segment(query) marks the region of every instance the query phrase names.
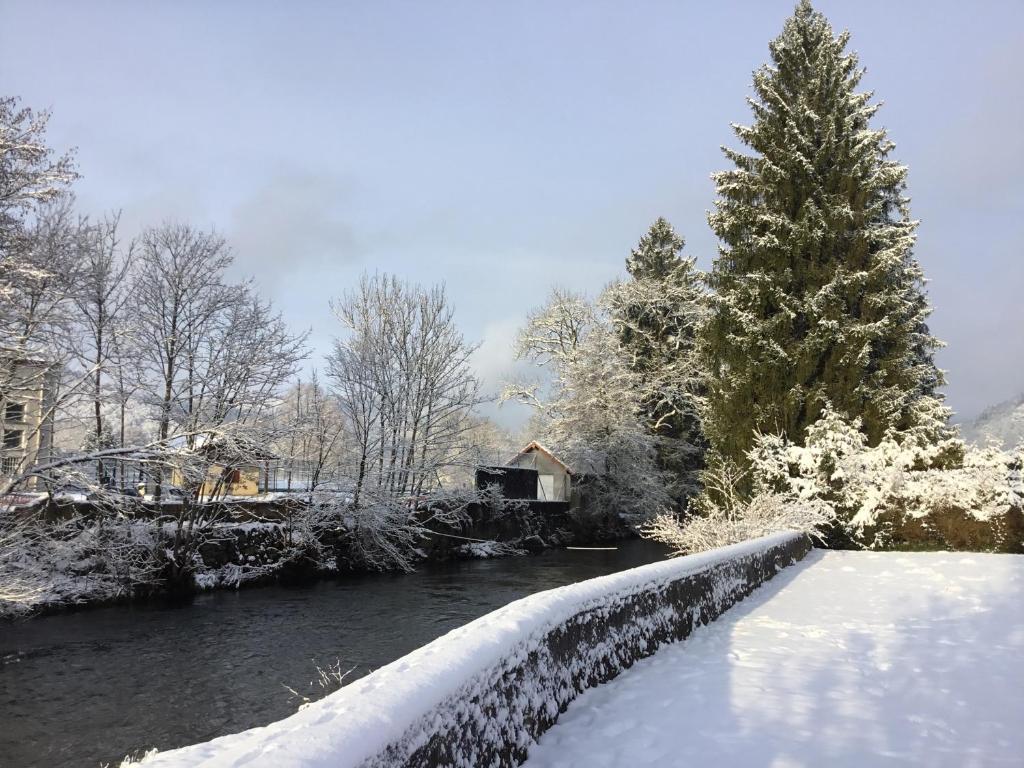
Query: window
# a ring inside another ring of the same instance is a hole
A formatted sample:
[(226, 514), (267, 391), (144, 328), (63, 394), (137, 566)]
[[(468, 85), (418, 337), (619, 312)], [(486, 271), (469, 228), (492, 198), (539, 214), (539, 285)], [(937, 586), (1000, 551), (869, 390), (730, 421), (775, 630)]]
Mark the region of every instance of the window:
[(22, 440), (23, 432), (19, 430), (5, 430), (3, 433), (3, 439), (2, 443), (4, 448), (10, 448), (14, 449), (22, 447)]
[(16, 457), (3, 457), (0, 461), (0, 475), (11, 477), (18, 473), (20, 465), (20, 460)]
[(20, 423), (24, 421), (25, 413), (25, 403), (9, 402), (5, 405), (4, 414), (4, 421), (11, 422)]
[(236, 485), (241, 483), (241, 473), (239, 469), (232, 469), (227, 474), (227, 482), (232, 485)]

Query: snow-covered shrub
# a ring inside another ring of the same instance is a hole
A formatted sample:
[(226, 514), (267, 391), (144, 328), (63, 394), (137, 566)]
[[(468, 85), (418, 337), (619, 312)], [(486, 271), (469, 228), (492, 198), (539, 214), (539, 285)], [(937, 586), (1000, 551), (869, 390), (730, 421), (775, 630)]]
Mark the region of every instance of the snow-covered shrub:
[(705, 491), (692, 505), (699, 515), (685, 521), (663, 514), (644, 530), (647, 536), (663, 541), (679, 552), (696, 551), (780, 530), (792, 529), (821, 534), (828, 546), (879, 549), (938, 549), (1024, 552), (1024, 446), (1013, 452), (970, 446), (941, 426), (941, 418), (932, 419), (937, 428), (929, 428), (924, 418), (920, 429), (886, 437), (871, 447), (858, 419), (849, 419), (829, 406), (807, 431), (804, 445), (795, 445), (776, 435), (758, 435), (749, 454), (749, 475), (726, 463), (704, 473)]
[(888, 435), (876, 446), (869, 446), (858, 422), (827, 408), (820, 419), (808, 429), (804, 446), (791, 444), (777, 436), (760, 435), (750, 453), (752, 484), (755, 491), (783, 493), (805, 502), (823, 502), (833, 510), (838, 522), (828, 538), (832, 545), (876, 548), (969, 548), (1004, 551), (1020, 551), (1024, 543), (1020, 520), (1024, 502), (1024, 486), (1021, 481), (1022, 451), (1010, 452), (965, 445), (958, 437), (926, 430), (902, 436), (900, 441)]
[(665, 513), (658, 515), (641, 529), (645, 536), (661, 542), (671, 547), (675, 556), (708, 550), (761, 537), (769, 534), (792, 530), (815, 534), (832, 520), (831, 508), (821, 502), (796, 500), (784, 494), (759, 494), (742, 507), (730, 511), (720, 506), (707, 515), (697, 515), (683, 522), (673, 515)]
[(0, 615), (15, 615), (27, 612), (45, 589), (46, 584), (38, 568), (33, 567), (32, 559), (27, 552), (32, 536), (24, 525), (7, 525), (0, 532)]
[(125, 757), (120, 763), (118, 768), (131, 768), (142, 764), (148, 759), (156, 756), (159, 751), (155, 748), (147, 750), (140, 750)]
[(665, 511), (640, 528), (642, 535), (669, 545), (676, 556), (708, 550), (784, 531), (800, 531), (816, 536), (834, 521), (834, 509), (819, 499), (804, 499), (791, 492), (763, 489), (748, 500), (742, 490), (746, 474), (730, 463), (724, 462), (704, 472), (705, 492), (693, 502), (691, 509), (697, 513), (685, 520)]
[(289, 692), (293, 701), (297, 702), (299, 711), (304, 709), (314, 702), (329, 694), (341, 689), (345, 684), (349, 675), (357, 669), (358, 665), (354, 665), (343, 671), (341, 659), (337, 659), (334, 664), (330, 664), (325, 668), (315, 664), (317, 677), (308, 683), (309, 693), (307, 694), (284, 685), (285, 689)]
[(524, 514), (529, 514), (529, 500), (508, 498), (504, 494), (501, 484), (495, 483), (489, 483), (476, 492), (481, 506), (492, 520), (500, 520), (508, 516), (520, 516)]
[(526, 551), (517, 547), (512, 543), (493, 540), (467, 542), (457, 547), (454, 551), (455, 556), (471, 559), (484, 559), (526, 554)]
[(156, 531), (150, 524), (121, 520), (94, 520), (76, 518), (56, 524), (48, 524), (33, 520), (7, 527), (0, 535), (0, 615), (26, 613), (40, 607), (100, 601), (131, 595), (154, 586), (158, 576)]

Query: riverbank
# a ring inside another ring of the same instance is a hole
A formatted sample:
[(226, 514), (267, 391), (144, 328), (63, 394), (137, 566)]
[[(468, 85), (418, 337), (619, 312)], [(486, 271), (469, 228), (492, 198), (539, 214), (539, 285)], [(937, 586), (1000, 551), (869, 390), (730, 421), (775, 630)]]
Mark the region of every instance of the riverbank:
[[(336, 552), (320, 559), (318, 552), (306, 553), (301, 546), (287, 542), (288, 534), (278, 522), (217, 525), (210, 539), (199, 547), (199, 561), (193, 575), (195, 587), (191, 594), (164, 595), (157, 580), (133, 583), (131, 577), (106, 565), (97, 533), (87, 525), (77, 534), (66, 534), (55, 540), (31, 545), (22, 553), (18, 564), (42, 585), (15, 601), (0, 600), (0, 621), (31, 618), (113, 605), (148, 603), (156, 605), (181, 602), (203, 592), (259, 588), (277, 584), (297, 585), (350, 575), (372, 573), (372, 569), (347, 563), (339, 567)], [(413, 553), (416, 564), (454, 559), (481, 559), (505, 556), (522, 556), (537, 552), (535, 541), (461, 541), (450, 548), (424, 547)], [(119, 535), (143, 547), (151, 547), (155, 536), (143, 526), (136, 525)]]
[(675, 558), (535, 594), (509, 604), (451, 632), (277, 723), (181, 749), (148, 756), (144, 764), (169, 768), (203, 766), (283, 768), (436, 768), (440, 766), (515, 766), (527, 758), (529, 749), (579, 694), (608, 682), (637, 662), (708, 624), (809, 553), (811, 542), (808, 536), (788, 531), (697, 554)]
[(560, 507), (538, 510), (524, 508), (496, 516), (482, 506), (471, 509), (460, 526), (425, 525), (403, 541), (401, 557), (377, 556), (389, 544), (342, 520), (315, 529), (288, 519), (235, 521), (207, 524), (191, 551), (184, 582), (169, 587), (164, 579), (175, 533), (175, 524), (145, 519), (107, 519), (81, 514), (21, 530), (19, 539), (7, 541), (2, 573), (9, 583), (25, 585), (11, 598), (0, 597), (0, 620), (43, 615), (113, 604), (188, 599), (192, 594), (214, 590), (304, 584), (327, 578), (384, 571), (408, 571), (422, 564), (533, 554), (575, 543), (585, 545), (635, 536), (626, 526), (593, 527), (573, 517)]

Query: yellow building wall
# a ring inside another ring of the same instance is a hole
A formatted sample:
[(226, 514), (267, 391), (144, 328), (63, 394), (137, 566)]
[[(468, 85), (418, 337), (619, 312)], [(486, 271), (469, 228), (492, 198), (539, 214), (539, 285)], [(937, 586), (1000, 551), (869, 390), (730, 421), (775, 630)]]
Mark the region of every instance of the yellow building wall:
[[(238, 469), (239, 477), (238, 482), (217, 485), (223, 471), (223, 467), (219, 465), (214, 465), (209, 468), (206, 480), (203, 484), (201, 491), (203, 497), (209, 498), (215, 494), (219, 496), (256, 496), (259, 492), (260, 469), (256, 467), (245, 467)], [(176, 469), (172, 474), (172, 485), (182, 487), (182, 476)]]

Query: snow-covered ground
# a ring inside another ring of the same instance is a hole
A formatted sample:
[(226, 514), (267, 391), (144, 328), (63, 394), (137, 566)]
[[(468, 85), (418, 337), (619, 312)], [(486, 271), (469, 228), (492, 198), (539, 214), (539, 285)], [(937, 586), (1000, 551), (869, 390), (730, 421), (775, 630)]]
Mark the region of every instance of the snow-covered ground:
[(708, 627), (640, 662), (612, 682), (583, 693), (529, 752), (528, 768), (562, 768), (614, 766), (848, 766), (1021, 766), (1024, 756), (1024, 556), (986, 554), (813, 552), (800, 564), (785, 571)]

